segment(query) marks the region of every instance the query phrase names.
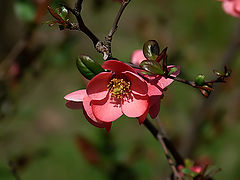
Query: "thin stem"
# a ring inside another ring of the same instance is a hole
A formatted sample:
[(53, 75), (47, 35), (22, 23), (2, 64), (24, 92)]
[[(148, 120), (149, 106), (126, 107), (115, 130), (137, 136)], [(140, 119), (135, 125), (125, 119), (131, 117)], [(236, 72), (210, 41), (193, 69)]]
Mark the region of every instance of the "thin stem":
[(75, 8), (73, 9), (65, 5), (62, 5), (71, 12), (76, 18), (78, 22), (78, 26), (74, 23), (69, 23), (67, 28), (71, 30), (79, 30), (86, 34), (91, 40), (92, 41), (95, 48), (98, 52), (103, 54), (103, 55), (104, 60), (113, 59), (117, 59), (112, 57), (111, 48), (111, 44), (112, 38), (117, 29), (119, 21), (122, 15), (124, 10), (128, 4), (129, 4), (130, 0), (123, 0), (121, 6), (115, 19), (112, 27), (107, 36), (106, 36), (104, 41), (100, 41), (97, 37), (85, 24), (83, 20), (81, 15), (82, 5), (83, 0), (78, 0), (76, 4), (75, 3)]
[(197, 86), (195, 82), (186, 80), (184, 79), (179, 78), (179, 77), (168, 76), (166, 77), (182, 83), (189, 85), (195, 88), (199, 88), (199, 86)]
[[(94, 47), (96, 47), (96, 46), (99, 41), (99, 40), (93, 32), (92, 34), (92, 32), (85, 24), (81, 16), (81, 9), (82, 1), (84, 0), (80, 0), (76, 3), (76, 7), (73, 9), (65, 5), (62, 5), (71, 12), (76, 18), (78, 22), (78, 29), (81, 31), (84, 33), (92, 40)], [(72, 28), (73, 29), (77, 29), (73, 26), (71, 26), (70, 29)], [(74, 24), (70, 24), (72, 25)]]
[(178, 172), (174, 162), (171, 157), (169, 153), (165, 143), (163, 137), (159, 132), (157, 135), (157, 138), (160, 143), (162, 147), (166, 157), (171, 168), (173, 172), (175, 178), (176, 177), (178, 179), (182, 180), (182, 179)]
[[(145, 126), (152, 134), (160, 143), (164, 151), (164, 153), (167, 159), (169, 164), (172, 169), (174, 176), (180, 179), (182, 179), (179, 174), (176, 168), (179, 165), (184, 164), (184, 162), (182, 158), (175, 148), (169, 140), (164, 134), (164, 131), (161, 126), (159, 130), (155, 129), (157, 128), (147, 119), (146, 118), (143, 124), (145, 125)], [(175, 161), (176, 161), (176, 166), (175, 164), (171, 158), (169, 152), (169, 150), (172, 155)]]
[(110, 42), (112, 41), (112, 38), (118, 27), (118, 24), (120, 19), (122, 15), (124, 10), (127, 6), (131, 0), (123, 1), (125, 0), (123, 0), (121, 6), (115, 19), (113, 25), (111, 29), (106, 37), (106, 40)]
[(82, 4), (83, 0), (78, 0), (76, 4), (75, 3), (75, 7), (80, 13), (82, 9)]
[(113, 59), (112, 57), (111, 46), (112, 38), (118, 27), (118, 24), (125, 8), (126, 8), (130, 1), (131, 0), (122, 0), (122, 3), (120, 8), (116, 16), (112, 27), (108, 34), (105, 38), (104, 44), (105, 44), (108, 49), (108, 53), (106, 57), (103, 59)]

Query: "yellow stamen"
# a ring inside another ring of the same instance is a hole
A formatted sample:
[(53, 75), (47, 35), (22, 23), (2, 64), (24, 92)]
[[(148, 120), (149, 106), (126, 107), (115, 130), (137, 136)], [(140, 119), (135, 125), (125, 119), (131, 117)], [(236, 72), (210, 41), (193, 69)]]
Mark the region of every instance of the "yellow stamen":
[(121, 79), (113, 78), (109, 83), (107, 86), (108, 91), (111, 93), (111, 96), (116, 98), (121, 99), (124, 97), (125, 97), (131, 92), (130, 88), (130, 84), (132, 84), (128, 81), (127, 83), (124, 79)]

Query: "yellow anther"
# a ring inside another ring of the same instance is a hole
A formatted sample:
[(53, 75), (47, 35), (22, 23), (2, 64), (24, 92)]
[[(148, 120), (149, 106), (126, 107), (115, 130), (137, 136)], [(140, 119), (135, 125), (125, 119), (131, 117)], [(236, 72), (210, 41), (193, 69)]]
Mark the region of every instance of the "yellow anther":
[(111, 93), (111, 96), (116, 98), (121, 99), (128, 95), (128, 93), (130, 93), (131, 92), (130, 87), (131, 84), (128, 80), (127, 82), (123, 79), (121, 79), (113, 78), (109, 83), (107, 86), (108, 91)]

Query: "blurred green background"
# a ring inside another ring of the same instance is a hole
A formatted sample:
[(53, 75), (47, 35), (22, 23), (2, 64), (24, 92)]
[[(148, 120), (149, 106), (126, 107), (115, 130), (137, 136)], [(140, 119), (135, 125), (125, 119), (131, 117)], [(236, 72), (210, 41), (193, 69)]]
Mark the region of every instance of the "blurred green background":
[[(1, 32), (0, 57), (0, 180), (11, 180), (15, 179), (11, 171), (15, 166), (22, 180), (48, 180), (52, 179), (65, 180), (94, 179), (167, 179), (171, 172), (160, 145), (147, 130), (144, 126), (139, 126), (136, 119), (129, 119), (124, 116), (114, 123), (110, 133), (106, 133), (104, 129), (98, 129), (87, 122), (80, 111), (73, 111), (65, 107), (63, 96), (77, 89), (85, 88), (86, 82), (77, 70), (75, 63), (76, 57), (81, 54), (86, 54), (103, 64), (102, 56), (96, 52), (90, 40), (81, 32), (65, 30), (60, 32), (57, 26), (50, 27), (44, 22), (54, 20), (46, 10), (46, 1), (34, 0), (9, 0), (0, 2)], [(209, 79), (214, 78), (213, 69), (223, 70), (223, 66), (226, 62), (233, 72), (231, 77), (227, 83), (217, 85), (215, 90), (207, 101), (197, 90), (175, 81), (165, 93), (161, 104), (160, 119), (168, 135), (175, 145), (183, 155), (197, 161), (211, 162), (212, 166), (223, 170), (215, 175), (216, 180), (235, 179), (240, 178), (240, 133), (240, 84), (240, 57), (239, 49), (231, 46), (238, 40), (240, 32), (240, 20), (225, 14), (221, 7), (221, 2), (210, 0), (195, 1), (191, 0), (158, 0), (138, 1), (132, 0), (123, 15), (118, 29), (113, 39), (112, 46), (113, 56), (126, 62), (130, 61), (131, 53), (136, 49), (141, 49), (144, 42), (150, 39), (158, 40), (161, 48), (168, 47), (169, 63), (181, 66), (181, 77), (186, 79), (193, 80), (197, 74), (203, 74)], [(86, 24), (99, 38), (103, 39), (111, 28), (115, 16), (120, 6), (119, 2), (108, 0), (84, 0), (82, 15)], [(62, 1), (52, 0), (49, 4), (55, 8), (59, 7), (59, 3), (66, 3), (73, 7), (75, 0)], [(229, 52), (232, 57), (225, 58)], [(75, 21), (74, 17), (70, 16), (71, 20)]]

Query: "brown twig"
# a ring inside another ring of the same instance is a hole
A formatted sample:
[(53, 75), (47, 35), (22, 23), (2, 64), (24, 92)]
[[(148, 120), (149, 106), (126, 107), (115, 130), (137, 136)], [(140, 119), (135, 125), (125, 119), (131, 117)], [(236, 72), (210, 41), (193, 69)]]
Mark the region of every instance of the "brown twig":
[(112, 27), (107, 36), (106, 36), (104, 41), (99, 40), (95, 34), (86, 26), (83, 20), (81, 15), (82, 5), (83, 0), (78, 0), (76, 4), (74, 9), (71, 8), (66, 5), (62, 5), (71, 12), (76, 18), (78, 22), (78, 26), (74, 23), (68, 23), (68, 27), (67, 28), (71, 30), (79, 30), (86, 34), (91, 40), (95, 48), (98, 52), (103, 54), (103, 58), (104, 60), (113, 59), (117, 59), (112, 57), (111, 48), (111, 46), (112, 38), (117, 29), (119, 21), (122, 15), (124, 10), (127, 6), (129, 4), (130, 0), (123, 0), (121, 6), (115, 19)]
[(166, 77), (172, 79), (175, 81), (183, 83), (191, 86), (195, 88), (199, 88), (199, 86), (197, 86), (195, 82), (186, 80), (178, 77), (168, 76)]
[[(146, 118), (143, 124), (145, 125), (145, 126), (152, 134), (160, 143), (163, 149), (165, 155), (172, 170), (175, 177), (179, 179), (182, 179), (179, 174), (176, 167), (179, 165), (183, 165), (184, 163), (184, 161), (180, 154), (178, 153), (176, 149), (172, 144), (170, 140), (165, 136), (163, 132), (164, 132), (162, 128), (160, 126), (159, 130), (147, 119)], [(177, 164), (175, 164), (170, 155), (169, 152), (170, 152), (176, 163)]]
[(82, 4), (83, 0), (78, 0), (76, 4), (74, 9), (71, 8), (65, 5), (62, 5), (71, 12), (76, 18), (78, 22), (78, 27), (73, 23), (70, 24), (69, 29), (74, 30), (79, 30), (86, 34), (92, 41), (94, 46), (95, 47), (99, 41), (99, 40), (93, 32), (92, 34), (92, 32), (85, 24), (81, 16), (81, 14)]
[(111, 46), (112, 38), (118, 27), (118, 24), (120, 19), (122, 15), (124, 10), (127, 6), (131, 0), (123, 0), (121, 4), (121, 6), (114, 21), (113, 25), (107, 36), (105, 38), (105, 43), (107, 46), (109, 50), (109, 52), (110, 54), (108, 55), (112, 56), (111, 53), (112, 55), (111, 50)]

